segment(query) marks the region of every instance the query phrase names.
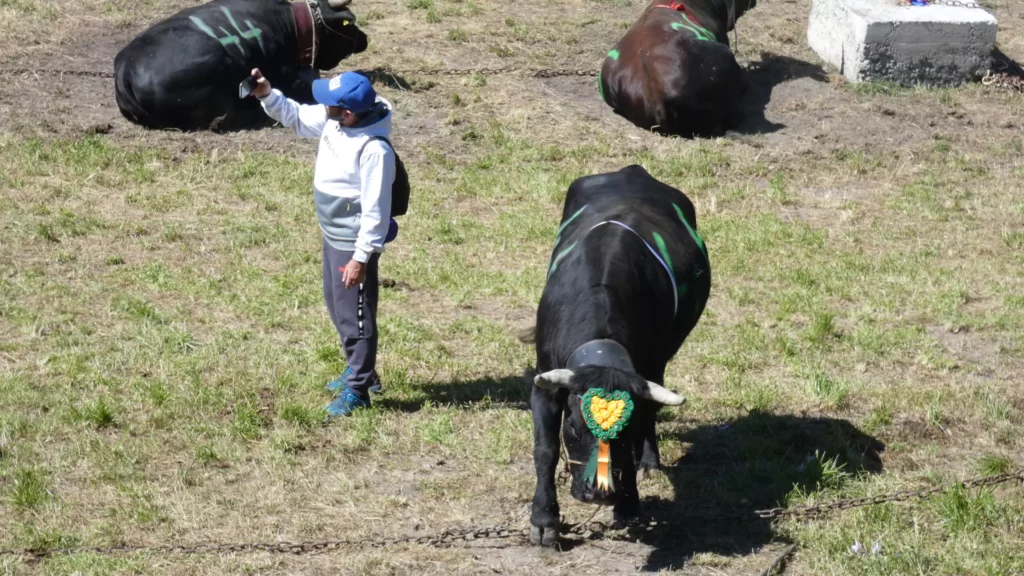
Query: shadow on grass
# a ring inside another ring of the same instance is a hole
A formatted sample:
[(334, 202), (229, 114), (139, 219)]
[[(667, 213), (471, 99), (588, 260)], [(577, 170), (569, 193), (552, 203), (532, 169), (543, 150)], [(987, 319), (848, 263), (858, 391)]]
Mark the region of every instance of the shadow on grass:
[[(721, 555), (747, 554), (775, 540), (770, 520), (758, 518), (751, 513), (746, 519), (727, 519), (723, 517), (782, 505), (795, 488), (807, 491), (840, 486), (852, 475), (882, 472), (880, 453), (886, 448), (879, 440), (862, 432), (845, 420), (758, 413), (739, 418), (724, 425), (706, 425), (675, 435), (689, 450), (676, 465), (665, 469), (677, 495), (673, 501), (649, 497), (642, 502), (646, 518), (672, 523), (671, 527), (639, 528), (629, 533), (630, 539), (641, 541), (655, 548), (643, 569), (654, 571), (681, 567), (694, 553), (709, 552)], [(828, 464), (831, 460), (841, 471)]]
[(744, 115), (743, 119), (732, 131), (741, 134), (762, 134), (775, 132), (782, 129), (786, 125), (771, 122), (765, 116), (765, 111), (771, 100), (773, 90), (778, 85), (787, 81), (808, 78), (818, 82), (828, 82), (827, 72), (820, 66), (799, 59), (768, 53), (762, 53), (760, 62), (751, 62), (747, 68), (748, 90), (741, 104), (741, 108)]
[(393, 73), (387, 69), (382, 67), (379, 67), (369, 70), (362, 69), (357, 71), (370, 79), (373, 85), (378, 86), (382, 85), (394, 89), (406, 91), (413, 90), (413, 85), (407, 79), (400, 75)]
[(532, 382), (525, 374), (516, 376), (488, 377), (478, 379), (437, 383), (414, 384), (403, 390), (403, 398), (389, 398), (386, 394), (373, 402), (386, 409), (407, 412), (417, 412), (427, 403), (443, 405), (466, 406), (488, 402), (515, 409), (528, 410)]

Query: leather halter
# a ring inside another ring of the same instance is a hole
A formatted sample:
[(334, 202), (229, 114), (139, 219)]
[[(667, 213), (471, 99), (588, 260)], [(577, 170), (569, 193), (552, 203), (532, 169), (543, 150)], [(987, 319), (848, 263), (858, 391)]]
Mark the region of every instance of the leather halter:
[(658, 4), (653, 7), (661, 7), (683, 12), (687, 12), (688, 11), (685, 5), (681, 3), (674, 0), (670, 0), (669, 4)]
[(316, 30), (313, 19), (312, 8), (308, 2), (299, 0), (291, 3), (291, 7), (294, 18), (296, 35), (296, 64), (300, 67), (307, 67), (313, 65), (317, 53)]
[(608, 339), (597, 339), (585, 343), (572, 352), (566, 364), (566, 370), (576, 370), (584, 366), (603, 366), (617, 368), (627, 372), (636, 372), (627, 349), (618, 342)]
[[(690, 21), (698, 26), (703, 26), (688, 8), (683, 4), (674, 0), (670, 0), (669, 4), (657, 4), (653, 7), (667, 8), (684, 14)], [(734, 22), (735, 20), (731, 10), (730, 11), (729, 18), (730, 22)]]

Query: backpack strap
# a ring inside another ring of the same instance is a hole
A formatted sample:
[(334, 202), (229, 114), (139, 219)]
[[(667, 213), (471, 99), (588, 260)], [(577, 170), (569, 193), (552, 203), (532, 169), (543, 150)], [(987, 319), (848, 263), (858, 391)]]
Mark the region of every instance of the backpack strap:
[(376, 135), (372, 135), (366, 140), (360, 149), (359, 154), (360, 159), (364, 148), (372, 141), (375, 140), (379, 140), (385, 142), (392, 151), (394, 153), (397, 155), (393, 145), (387, 137)]

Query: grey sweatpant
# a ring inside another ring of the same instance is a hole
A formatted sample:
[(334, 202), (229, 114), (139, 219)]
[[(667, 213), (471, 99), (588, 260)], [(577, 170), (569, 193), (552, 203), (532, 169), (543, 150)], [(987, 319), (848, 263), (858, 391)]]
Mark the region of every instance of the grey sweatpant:
[(361, 396), (368, 397), (368, 388), (376, 382), (378, 377), (375, 370), (378, 338), (376, 321), (379, 292), (378, 277), (378, 254), (373, 254), (367, 264), (367, 274), (363, 284), (346, 289), (343, 281), (345, 267), (353, 256), (353, 252), (339, 251), (323, 240), (323, 291), (326, 306), (338, 333), (348, 364), (352, 371), (348, 379), (348, 386)]

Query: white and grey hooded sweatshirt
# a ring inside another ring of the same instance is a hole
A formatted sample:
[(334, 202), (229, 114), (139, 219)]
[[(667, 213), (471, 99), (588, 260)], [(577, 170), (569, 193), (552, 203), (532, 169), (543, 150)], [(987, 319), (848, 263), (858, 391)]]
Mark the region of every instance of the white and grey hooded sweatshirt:
[(300, 137), (320, 139), (314, 177), (314, 198), (320, 226), (326, 242), (337, 250), (354, 252), (354, 259), (365, 264), (374, 252), (384, 252), (384, 241), (388, 230), (391, 210), (391, 191), (395, 176), (395, 153), (387, 144), (374, 136), (390, 138), (392, 127), (391, 104), (378, 96), (376, 105), (360, 124), (354, 127), (347, 127), (327, 118), (326, 108), (321, 105), (303, 105), (285, 97), (279, 90), (273, 89), (270, 95), (260, 100), (267, 114), (285, 126), (295, 129)]

